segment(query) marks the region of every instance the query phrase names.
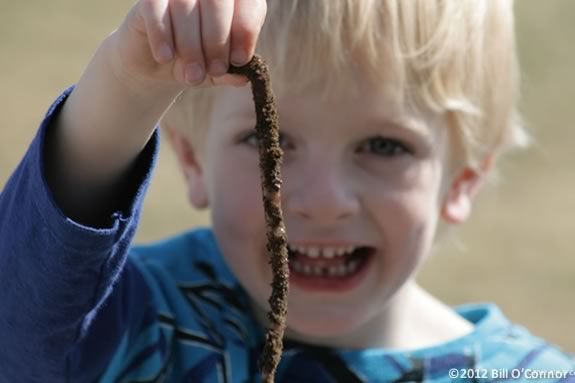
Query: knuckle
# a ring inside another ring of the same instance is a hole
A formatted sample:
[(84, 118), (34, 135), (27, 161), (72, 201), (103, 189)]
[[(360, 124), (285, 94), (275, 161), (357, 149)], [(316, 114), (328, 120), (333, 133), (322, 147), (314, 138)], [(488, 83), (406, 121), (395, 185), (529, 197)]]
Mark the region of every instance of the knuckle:
[(164, 24), (161, 20), (154, 18), (150, 18), (152, 19), (148, 19), (147, 24), (149, 28), (151, 33), (155, 35), (163, 35), (166, 33), (166, 29)]
[(212, 30), (210, 34), (206, 33), (203, 37), (202, 45), (205, 53), (209, 56), (214, 56), (225, 57), (229, 50), (230, 38), (229, 31), (227, 32), (222, 30), (220, 31)]
[(236, 19), (232, 26), (232, 33), (234, 34), (234, 38), (251, 38), (256, 36), (259, 32), (262, 26), (265, 17), (265, 13), (255, 12), (252, 9), (248, 14), (244, 14), (240, 17)]
[(238, 42), (248, 40), (257, 33), (257, 29), (249, 23), (243, 22), (237, 22), (232, 27), (232, 32), (234, 39), (234, 41)]
[(190, 1), (188, 0), (170, 0), (170, 6), (176, 10), (180, 11), (181, 10), (185, 10), (190, 8), (191, 6)]
[(229, 49), (229, 39), (226, 37), (219, 38), (217, 37), (215, 38), (203, 43), (204, 51), (208, 57), (212, 57), (210, 58), (217, 57), (222, 58), (226, 57)]
[(177, 51), (179, 56), (185, 61), (202, 61), (203, 54), (201, 42), (197, 38), (192, 35), (176, 31), (175, 36), (175, 42)]

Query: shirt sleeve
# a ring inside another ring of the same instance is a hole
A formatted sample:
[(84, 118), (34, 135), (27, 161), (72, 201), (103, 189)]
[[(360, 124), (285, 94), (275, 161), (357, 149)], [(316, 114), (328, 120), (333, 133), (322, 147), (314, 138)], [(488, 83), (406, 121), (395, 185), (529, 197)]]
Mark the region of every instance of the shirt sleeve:
[(139, 315), (138, 306), (129, 296), (145, 301), (147, 292), (146, 284), (135, 268), (126, 264), (127, 254), (136, 229), (144, 196), (158, 152), (159, 136), (157, 131), (139, 156), (129, 176), (130, 180), (118, 198), (107, 227), (96, 228), (83, 225), (68, 218), (56, 204), (46, 181), (45, 172), (44, 144), (52, 126), (52, 121), (71, 92), (71, 87), (59, 97), (49, 110), (26, 154), (0, 193), (0, 382), (93, 382), (106, 366), (113, 354), (127, 325)]

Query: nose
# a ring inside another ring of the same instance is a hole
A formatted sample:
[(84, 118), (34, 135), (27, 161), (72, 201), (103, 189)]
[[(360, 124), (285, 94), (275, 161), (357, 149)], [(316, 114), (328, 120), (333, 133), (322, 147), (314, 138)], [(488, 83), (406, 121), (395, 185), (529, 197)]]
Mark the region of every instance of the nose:
[(360, 209), (360, 202), (354, 187), (352, 178), (346, 176), (343, 168), (327, 160), (316, 160), (298, 166), (286, 174), (284, 186), (284, 209), (295, 218), (303, 219), (309, 222), (328, 225), (335, 223), (339, 223), (356, 215)]

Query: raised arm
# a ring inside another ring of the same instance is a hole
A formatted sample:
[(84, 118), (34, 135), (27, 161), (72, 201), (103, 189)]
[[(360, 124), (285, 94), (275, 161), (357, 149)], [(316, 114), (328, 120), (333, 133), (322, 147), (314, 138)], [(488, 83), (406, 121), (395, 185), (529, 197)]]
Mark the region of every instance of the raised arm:
[[(0, 382), (34, 382), (93, 381), (114, 352), (126, 323), (134, 320), (139, 305), (125, 298), (146, 299), (144, 282), (132, 268), (125, 268), (125, 261), (136, 226), (143, 194), (149, 179), (157, 144), (156, 123), (178, 94), (188, 86), (208, 86), (214, 83), (229, 84), (244, 83), (243, 79), (217, 75), (226, 72), (229, 61), (242, 65), (251, 58), (265, 12), (265, 0), (140, 0), (134, 6), (120, 27), (103, 41), (75, 88), (61, 97), (49, 112), (28, 152), (0, 194)], [(194, 80), (198, 66), (208, 68)], [(218, 58), (224, 63), (223, 69), (213, 65)]]
[(140, 0), (132, 9), (120, 27), (102, 43), (59, 116), (52, 152), (54, 160), (48, 174), (56, 199), (65, 211), (84, 222), (101, 223), (103, 206), (110, 206), (109, 200), (125, 174), (150, 137), (158, 120), (180, 92), (190, 86), (208, 86), (212, 84), (241, 84), (246, 80), (226, 74), (230, 61), (237, 65), (245, 64), (254, 53), (256, 40), (265, 16), (265, 0)]

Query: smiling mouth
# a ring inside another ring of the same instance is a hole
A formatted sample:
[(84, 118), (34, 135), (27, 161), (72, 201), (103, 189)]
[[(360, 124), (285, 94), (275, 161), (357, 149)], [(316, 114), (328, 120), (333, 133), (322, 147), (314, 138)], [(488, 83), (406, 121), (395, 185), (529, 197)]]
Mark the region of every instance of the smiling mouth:
[(365, 246), (357, 247), (351, 247), (337, 251), (324, 251), (317, 248), (304, 249), (292, 246), (288, 247), (290, 275), (290, 282), (309, 288), (317, 288), (340, 289), (353, 287), (366, 273), (369, 264), (372, 259), (375, 252), (374, 248)]

